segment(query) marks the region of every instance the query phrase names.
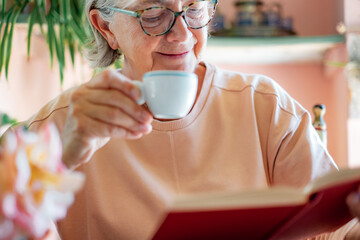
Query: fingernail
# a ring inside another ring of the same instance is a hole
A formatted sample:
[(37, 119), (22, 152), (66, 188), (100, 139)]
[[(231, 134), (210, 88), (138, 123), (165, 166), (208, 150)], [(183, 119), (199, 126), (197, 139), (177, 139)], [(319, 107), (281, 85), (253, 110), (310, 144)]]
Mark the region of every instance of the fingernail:
[(360, 199), (360, 197), (358, 193), (352, 192), (354, 193), (349, 194), (346, 200), (347, 202), (347, 203), (351, 204), (355, 204), (359, 203)]
[(131, 95), (136, 99), (139, 99), (141, 96), (140, 90), (139, 90), (135, 85), (131, 91)]
[(152, 127), (151, 124), (147, 124), (143, 125), (140, 125), (140, 129), (139, 127), (140, 131), (141, 131), (145, 134), (147, 134), (151, 132), (152, 131)]
[(142, 112), (141, 117), (144, 122), (148, 122), (151, 118), (151, 115), (145, 110), (143, 111)]
[(152, 125), (150, 124), (146, 124), (148, 125), (147, 132), (146, 130), (145, 134), (149, 134), (152, 130)]

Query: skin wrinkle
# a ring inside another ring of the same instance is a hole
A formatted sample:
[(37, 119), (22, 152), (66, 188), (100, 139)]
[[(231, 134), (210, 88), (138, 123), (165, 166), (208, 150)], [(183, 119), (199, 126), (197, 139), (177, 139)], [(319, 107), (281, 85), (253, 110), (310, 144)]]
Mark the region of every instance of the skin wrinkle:
[[(119, 13), (113, 15), (113, 19), (109, 22), (106, 20), (96, 22), (102, 31), (102, 35), (107, 41), (113, 50), (121, 49), (124, 57), (124, 64), (121, 73), (133, 80), (141, 80), (143, 75), (147, 72), (157, 70), (177, 70), (189, 72), (193, 72), (198, 75), (198, 90), (194, 105), (196, 104), (202, 85), (206, 68), (199, 64), (208, 39), (208, 27), (206, 26), (200, 29), (192, 29), (188, 27), (185, 21), (181, 16), (177, 18), (171, 30), (165, 35), (155, 37), (146, 35), (142, 29), (138, 18)], [(162, 1), (169, 8), (175, 11), (182, 11), (184, 6), (184, 1)], [(194, 1), (186, 1), (185, 3), (189, 4)]]
[[(110, 23), (109, 27), (112, 32), (118, 47), (123, 50), (124, 56), (125, 56), (124, 61), (123, 73), (132, 79), (140, 79), (145, 72), (153, 70), (168, 69), (181, 70), (191, 72), (193, 72), (200, 61), (201, 53), (207, 41), (207, 27), (197, 30), (189, 29), (182, 18), (178, 18), (170, 32), (164, 35), (165, 36), (154, 37), (146, 35), (142, 30), (138, 19), (133, 17), (122, 14), (116, 14), (114, 17), (114, 21)], [(157, 55), (160, 53), (176, 53), (184, 51), (190, 51), (184, 60), (185, 64), (183, 63), (171, 66)], [(150, 56), (148, 59), (140, 56)], [(123, 25), (120, 29), (119, 25)]]
[[(174, 4), (173, 1), (167, 0), (144, 0), (131, 5), (131, 6), (129, 9), (137, 11), (138, 10), (142, 10), (145, 8), (156, 6), (163, 6), (168, 7)], [(197, 0), (188, 0), (184, 1), (178, 2), (182, 4), (179, 4), (178, 6), (181, 10), (178, 11), (181, 11), (184, 6), (186, 6), (191, 3)]]
[(164, 5), (164, 0), (144, 0), (142, 1), (138, 1), (129, 8), (129, 9), (137, 11), (140, 10), (142, 10), (149, 7), (161, 5)]

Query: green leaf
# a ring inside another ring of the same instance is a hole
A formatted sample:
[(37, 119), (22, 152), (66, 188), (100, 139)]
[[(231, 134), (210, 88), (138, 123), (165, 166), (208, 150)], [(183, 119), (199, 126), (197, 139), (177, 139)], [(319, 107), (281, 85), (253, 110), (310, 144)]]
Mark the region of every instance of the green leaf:
[(61, 60), (63, 66), (65, 67), (65, 35), (66, 31), (65, 26), (64, 24), (60, 24), (59, 35), (59, 40), (58, 44), (59, 49), (59, 53), (58, 57), (60, 61)]
[(60, 75), (61, 86), (63, 82), (63, 73), (65, 66), (65, 41), (66, 27), (64, 23), (60, 23), (59, 30), (59, 39), (56, 44), (57, 44), (57, 53), (59, 65)]
[(5, 59), (5, 74), (6, 80), (8, 77), (8, 73), (11, 56), (12, 48), (12, 44), (13, 34), (16, 22), (17, 19), (19, 15), (24, 9), (28, 3), (28, 0), (26, 0), (20, 5), (18, 9), (12, 17), (11, 22), (11, 26), (10, 31), (8, 35), (7, 44), (7, 51)]
[[(62, 47), (62, 43), (60, 41), (61, 37), (60, 36), (58, 41), (57, 37), (56, 32), (53, 27), (49, 28), (49, 35), (51, 29), (52, 38), (55, 49), (56, 54), (58, 61), (59, 66), (60, 80), (62, 86), (63, 80), (64, 62), (64, 58), (61, 56), (63, 56), (61, 51)], [(56, 17), (56, 14), (52, 14), (53, 12), (50, 14), (54, 17)], [(61, 35), (61, 34), (62, 33), (58, 34)], [(60, 28), (61, 29), (61, 25)], [(61, 30), (59, 31), (61, 32)]]
[(67, 1), (65, 0), (61, 0), (60, 3), (60, 14), (62, 17), (64, 22), (65, 22), (68, 20), (67, 16), (68, 18), (67, 13)]
[(75, 65), (75, 43), (72, 35), (71, 32), (67, 32), (68, 47), (72, 63), (73, 68)]
[(30, 16), (28, 25), (27, 42), (27, 56), (29, 59), (30, 55), (31, 41), (32, 34), (33, 28), (33, 27), (36, 21), (37, 16), (36, 11), (32, 11), (31, 15)]
[(54, 51), (53, 40), (54, 36), (53, 23), (51, 14), (48, 14), (46, 17), (48, 27), (47, 36), (47, 40), (49, 49), (50, 59), (50, 63), (51, 69), (53, 66), (53, 59)]
[[(72, 6), (71, 2), (76, 2), (74, 1), (66, 0), (67, 3), (66, 6), (67, 21), (71, 21), (73, 18), (73, 16), (71, 12), (71, 6)], [(73, 19), (76, 20), (76, 19), (77, 18)]]
[(44, 1), (42, 0), (35, 0), (35, 6), (33, 11), (36, 11), (38, 23), (39, 24), (41, 33), (45, 36), (46, 35), (44, 30), (43, 28), (43, 24), (48, 21), (46, 19), (46, 13), (45, 15), (46, 10)]
[(63, 79), (65, 64), (64, 44), (62, 41), (62, 35), (63, 35), (60, 30), (60, 34), (59, 41), (56, 40), (55, 44), (56, 46), (56, 50), (58, 58), (59, 67), (60, 77), (60, 81), (61, 87), (63, 84)]
[(69, 24), (72, 29), (72, 32), (75, 33), (75, 34), (82, 45), (85, 45), (86, 43), (86, 34), (83, 29), (82, 31), (81, 28), (77, 26), (74, 22), (70, 21)]
[(0, 29), (2, 29), (3, 23), (4, 23), (3, 19), (5, 19), (5, 0), (2, 0), (1, 13)]
[(10, 115), (8, 115), (4, 113), (5, 114), (0, 114), (1, 117), (0, 126), (5, 125), (11, 124), (12, 125), (17, 123), (17, 120), (10, 117), (8, 116)]
[(59, 68), (60, 80), (60, 86), (63, 86), (64, 76), (64, 69), (63, 65), (59, 64)]
[(12, 16), (12, 17), (8, 23), (6, 23), (11, 25), (10, 28), (7, 38), (6, 46), (5, 65), (5, 78), (8, 79), (8, 73), (9, 65), (11, 57), (12, 43), (14, 27), (15, 27), (16, 20), (21, 11), (21, 8), (18, 8)]
[(54, 10), (48, 13), (50, 14), (54, 17), (53, 18), (57, 24), (60, 24), (63, 20), (60, 14)]
[[(51, 8), (53, 9), (57, 9), (58, 3), (58, 0), (52, 0), (51, 3)], [(59, 10), (55, 10), (57, 11)]]
[[(35, 25), (39, 24), (41, 32), (46, 38), (50, 56), (50, 64), (52, 68), (55, 54), (59, 64), (60, 77), (62, 82), (64, 75), (64, 69), (66, 64), (65, 53), (69, 50), (72, 64), (74, 67), (76, 52), (80, 52), (82, 47), (87, 43), (87, 37), (90, 30), (87, 20), (84, 8), (84, 0), (50, 0), (50, 6), (45, 6), (45, 0), (12, 0), (11, 6), (6, 6), (9, 10), (5, 10), (5, 4), (8, 0), (0, 0), (0, 30), (0, 55), (0, 74), (5, 66), (6, 76), (8, 75), (9, 64), (11, 55), (12, 42), (14, 30), (14, 23), (23, 9), (29, 2), (33, 3), (28, 21), (27, 40), (27, 56), (30, 56), (32, 37)], [(50, 7), (50, 11), (46, 12), (46, 7)]]
[(5, 46), (7, 42), (8, 38), (8, 30), (10, 25), (10, 21), (13, 15), (13, 10), (15, 9), (15, 5), (14, 4), (4, 16), (5, 22), (5, 28), (1, 37), (0, 52), (0, 75), (4, 66), (4, 61), (6, 58), (7, 51), (5, 51)]

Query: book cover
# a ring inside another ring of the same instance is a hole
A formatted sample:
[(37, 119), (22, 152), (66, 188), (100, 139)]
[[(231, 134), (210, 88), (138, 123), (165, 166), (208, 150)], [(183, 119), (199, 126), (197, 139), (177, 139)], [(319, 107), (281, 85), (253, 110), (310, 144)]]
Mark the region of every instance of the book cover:
[(249, 192), (198, 194), (185, 195), (177, 197), (169, 206), (169, 211), (153, 238), (157, 240), (166, 239), (300, 239), (318, 235), (322, 233), (333, 231), (350, 221), (352, 217), (348, 210), (345, 200), (348, 194), (357, 189), (360, 183), (360, 169), (346, 169), (339, 171), (335, 171), (315, 180), (302, 189), (275, 187), (264, 190), (258, 190)]

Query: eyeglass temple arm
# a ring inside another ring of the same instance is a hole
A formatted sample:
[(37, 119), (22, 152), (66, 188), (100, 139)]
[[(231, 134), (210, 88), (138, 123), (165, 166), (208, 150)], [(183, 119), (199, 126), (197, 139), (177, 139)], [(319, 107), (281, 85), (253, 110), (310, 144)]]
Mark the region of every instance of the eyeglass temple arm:
[(139, 13), (137, 12), (127, 10), (111, 7), (107, 7), (108, 9), (121, 13), (127, 14), (127, 15), (135, 17), (139, 17)]

